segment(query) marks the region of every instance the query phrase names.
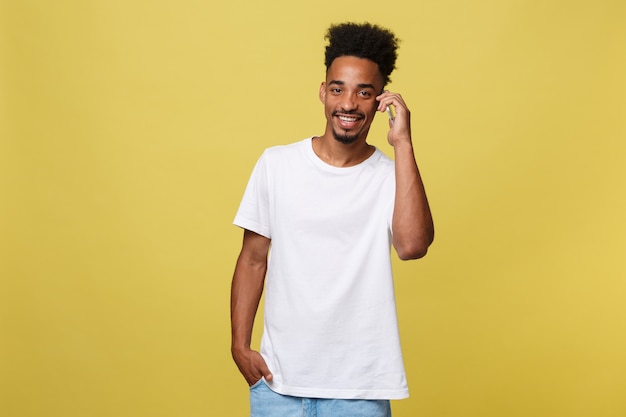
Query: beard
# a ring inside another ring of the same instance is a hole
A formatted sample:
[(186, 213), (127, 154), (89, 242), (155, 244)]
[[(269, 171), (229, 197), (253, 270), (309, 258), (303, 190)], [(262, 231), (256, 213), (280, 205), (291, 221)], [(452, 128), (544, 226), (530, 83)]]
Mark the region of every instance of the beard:
[[(332, 132), (334, 139), (343, 144), (348, 145), (354, 143), (359, 137), (359, 133), (352, 134), (346, 133), (340, 133), (334, 129), (332, 129)], [(351, 115), (355, 115), (365, 119), (365, 115), (363, 113), (356, 111), (349, 111), (347, 112), (342, 112), (342, 114)], [(331, 115), (335, 116), (340, 112), (336, 111)]]
[(334, 139), (343, 144), (348, 145), (353, 143), (359, 138), (358, 134), (351, 135), (347, 133), (341, 134), (335, 130), (333, 129), (332, 131)]

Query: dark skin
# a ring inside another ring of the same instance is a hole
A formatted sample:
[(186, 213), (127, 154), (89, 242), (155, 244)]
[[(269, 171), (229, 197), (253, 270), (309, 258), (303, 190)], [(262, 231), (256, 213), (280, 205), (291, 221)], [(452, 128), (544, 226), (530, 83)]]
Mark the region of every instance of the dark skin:
[[(319, 94), (325, 109), (326, 125), (324, 135), (314, 138), (312, 144), (317, 155), (328, 164), (340, 167), (347, 167), (361, 163), (374, 152), (374, 148), (365, 141), (376, 112), (385, 112), (388, 106), (394, 106), (396, 114), (394, 123), (390, 123), (388, 142), (394, 148), (396, 187), (392, 225), (393, 234), (392, 243), (400, 259), (405, 260), (422, 258), (435, 237), (432, 217), (413, 151), (410, 123), (410, 112), (400, 94), (384, 91), (383, 79), (377, 64), (370, 60), (349, 56), (344, 56), (335, 59), (327, 71), (326, 80), (321, 84)], [(273, 378), (266, 363), (259, 353), (250, 347), (253, 324), (263, 289), (271, 240), (245, 229), (242, 247), (233, 276), (231, 295), (232, 354), (235, 362), (248, 384), (252, 385), (263, 377), (269, 381)]]
[(270, 246), (270, 239), (251, 231), (245, 230), (241, 252), (237, 261), (231, 289), (231, 319), (232, 337), (231, 352), (234, 360), (250, 387), (264, 376), (267, 381), (272, 380), (272, 375), (260, 354), (250, 348), (252, 331), (254, 320), (263, 289), (265, 276), (267, 268), (267, 257)]

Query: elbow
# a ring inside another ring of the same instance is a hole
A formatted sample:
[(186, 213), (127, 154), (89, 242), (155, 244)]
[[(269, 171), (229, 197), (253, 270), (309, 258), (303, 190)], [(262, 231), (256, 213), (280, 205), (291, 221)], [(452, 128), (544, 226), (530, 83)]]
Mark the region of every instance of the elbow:
[(400, 259), (404, 261), (409, 260), (414, 260), (422, 258), (427, 254), (429, 247), (433, 241), (434, 237), (434, 234), (430, 234), (420, 239), (414, 239), (409, 241), (403, 242), (394, 242), (394, 246), (396, 250), (397, 254)]
[(400, 259), (404, 261), (409, 260), (414, 260), (422, 258), (427, 254), (430, 244), (432, 240), (429, 241), (417, 242), (410, 244), (404, 245), (400, 245), (396, 246), (396, 251)]
[(403, 260), (403, 261), (420, 259), (426, 255), (428, 250), (427, 245), (422, 247), (409, 248), (397, 249), (396, 251), (398, 255), (399, 259)]

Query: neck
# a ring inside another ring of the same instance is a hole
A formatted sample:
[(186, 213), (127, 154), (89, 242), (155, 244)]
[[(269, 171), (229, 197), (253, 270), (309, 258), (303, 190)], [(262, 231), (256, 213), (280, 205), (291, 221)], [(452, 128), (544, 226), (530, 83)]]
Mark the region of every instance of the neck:
[(364, 140), (358, 140), (350, 144), (345, 144), (341, 143), (334, 138), (331, 133), (318, 137), (314, 137), (312, 141), (313, 150), (324, 162), (330, 165), (338, 167), (348, 167), (360, 164), (368, 158), (374, 153), (375, 147), (369, 144)]

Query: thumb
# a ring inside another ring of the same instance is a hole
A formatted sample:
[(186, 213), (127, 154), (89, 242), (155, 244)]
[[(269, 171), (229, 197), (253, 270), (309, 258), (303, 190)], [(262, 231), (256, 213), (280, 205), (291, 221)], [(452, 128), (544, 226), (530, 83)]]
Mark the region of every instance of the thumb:
[(272, 380), (273, 376), (264, 360), (262, 360), (258, 369), (262, 374), (265, 379), (265, 380), (270, 381)]
[(252, 360), (252, 364), (254, 368), (259, 373), (269, 382), (273, 377), (266, 362), (260, 353), (256, 352)]

